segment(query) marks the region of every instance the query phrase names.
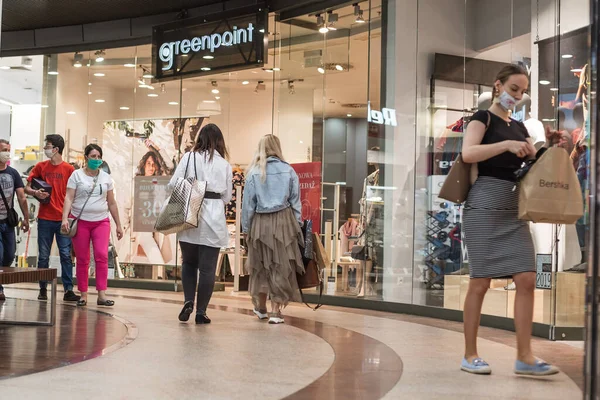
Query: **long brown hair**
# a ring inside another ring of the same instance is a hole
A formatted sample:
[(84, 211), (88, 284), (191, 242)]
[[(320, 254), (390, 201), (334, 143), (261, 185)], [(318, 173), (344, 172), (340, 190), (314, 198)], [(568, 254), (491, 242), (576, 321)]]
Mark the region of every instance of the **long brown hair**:
[[(504, 85), (510, 77), (514, 75), (523, 75), (529, 77), (526, 70), (520, 66), (516, 65), (507, 65), (501, 69), (498, 73), (494, 82), (499, 81)], [(492, 91), (492, 102), (499, 94), (498, 92), (494, 84)]]
[(214, 156), (215, 150), (222, 157), (228, 160), (229, 156), (222, 132), (217, 125), (211, 123), (206, 125), (201, 129), (194, 147), (194, 151), (199, 152), (207, 152), (210, 161), (212, 161)]

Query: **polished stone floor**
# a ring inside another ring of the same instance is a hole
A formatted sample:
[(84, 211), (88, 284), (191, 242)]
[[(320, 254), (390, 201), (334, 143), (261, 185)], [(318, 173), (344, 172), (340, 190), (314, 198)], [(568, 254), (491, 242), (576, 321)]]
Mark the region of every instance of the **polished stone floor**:
[[(327, 307), (314, 312), (302, 305), (292, 305), (285, 310), (287, 324), (275, 326), (259, 321), (251, 313), (251, 305), (246, 295), (226, 293), (214, 295), (209, 314), (213, 321), (210, 325), (181, 324), (176, 319), (182, 303), (182, 294), (131, 290), (110, 290), (117, 305), (112, 309), (91, 306), (83, 310), (66, 304), (59, 305), (59, 322), (55, 328), (0, 327), (0, 392), (2, 398), (37, 399), (60, 399), (71, 396), (89, 399), (428, 399), (436, 398), (451, 399), (572, 399), (581, 398), (582, 350), (576, 346), (536, 339), (533, 346), (540, 357), (558, 364), (565, 373), (545, 379), (518, 378), (511, 373), (514, 360), (514, 334), (485, 328), (481, 330), (480, 351), (495, 370), (492, 376), (475, 376), (463, 373), (458, 369), (463, 345), (460, 324), (444, 321), (385, 313)], [(24, 313), (43, 312), (45, 306), (35, 301), (36, 292), (31, 284), (8, 287), (6, 292), (10, 299), (0, 308), (0, 318)]]

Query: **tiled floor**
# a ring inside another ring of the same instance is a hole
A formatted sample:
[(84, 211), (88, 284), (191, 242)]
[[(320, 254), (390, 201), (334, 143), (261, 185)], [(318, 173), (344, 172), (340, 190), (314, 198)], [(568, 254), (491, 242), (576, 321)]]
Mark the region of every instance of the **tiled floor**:
[[(430, 399), (434, 398), (455, 399), (572, 399), (581, 397), (581, 391), (576, 383), (581, 349), (561, 343), (535, 340), (534, 348), (546, 358), (555, 353), (568, 360), (569, 375), (563, 374), (546, 379), (526, 379), (513, 376), (514, 346), (512, 333), (483, 328), (479, 351), (495, 369), (492, 376), (472, 376), (458, 370), (462, 349), (462, 336), (459, 324), (408, 316), (325, 307), (315, 312), (301, 305), (290, 306), (285, 312), (288, 317), (285, 325), (273, 326), (261, 322), (250, 314), (251, 304), (245, 295), (220, 294), (214, 295), (209, 315), (214, 320), (211, 325), (180, 324), (177, 320), (182, 294), (128, 290), (111, 290), (117, 303), (112, 310), (133, 340), (126, 346), (96, 358), (39, 373), (0, 380), (1, 398), (38, 399), (64, 399), (66, 394), (88, 399), (314, 399)], [(34, 299), (36, 291), (10, 287), (6, 293), (12, 297)], [(77, 324), (72, 324), (74, 342), (88, 337)]]

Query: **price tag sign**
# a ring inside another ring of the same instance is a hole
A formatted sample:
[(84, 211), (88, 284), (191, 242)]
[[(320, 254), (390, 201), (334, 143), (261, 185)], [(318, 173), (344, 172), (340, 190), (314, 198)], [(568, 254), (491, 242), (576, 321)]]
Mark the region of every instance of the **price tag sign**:
[(149, 177), (137, 176), (134, 181), (134, 195), (133, 232), (153, 232), (155, 223), (158, 216), (168, 198), (167, 187), (170, 180), (169, 176)]
[(552, 254), (536, 254), (536, 288), (541, 289), (552, 289)]

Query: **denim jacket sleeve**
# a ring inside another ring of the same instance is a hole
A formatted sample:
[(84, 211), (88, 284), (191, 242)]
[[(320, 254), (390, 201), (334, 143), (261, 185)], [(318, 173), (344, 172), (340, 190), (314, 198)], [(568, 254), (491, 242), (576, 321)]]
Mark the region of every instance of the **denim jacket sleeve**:
[(300, 188), (299, 179), (296, 173), (292, 169), (291, 177), (290, 186), (290, 191), (289, 202), (292, 209), (295, 217), (298, 222), (303, 222), (301, 221), (302, 215), (302, 210), (300, 196)]
[(247, 178), (246, 183), (244, 188), (242, 210), (242, 233), (248, 233), (251, 227), (252, 222), (255, 212), (257, 204), (256, 191), (254, 182), (255, 176), (249, 175)]

